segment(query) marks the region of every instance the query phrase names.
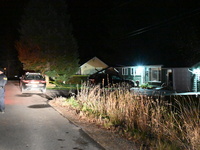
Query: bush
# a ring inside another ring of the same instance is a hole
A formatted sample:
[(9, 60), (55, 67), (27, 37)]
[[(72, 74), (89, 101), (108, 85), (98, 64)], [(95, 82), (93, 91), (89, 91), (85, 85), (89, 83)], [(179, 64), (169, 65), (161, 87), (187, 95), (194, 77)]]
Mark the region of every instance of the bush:
[(143, 84), (139, 86), (144, 89), (149, 89), (153, 88), (153, 86), (148, 84), (147, 82), (146, 84)]
[(81, 84), (85, 82), (87, 82), (88, 76), (89, 75), (74, 75), (70, 77), (70, 79), (65, 83), (68, 84)]
[(55, 85), (57, 87), (52, 87), (55, 89), (59, 88), (60, 90), (60, 88), (67, 89), (72, 89), (70, 88), (74, 89), (77, 89), (77, 85), (81, 85), (82, 83), (87, 82), (88, 76), (86, 75), (74, 75), (70, 77), (69, 80), (65, 82), (61, 81), (56, 81), (51, 78), (50, 83)]

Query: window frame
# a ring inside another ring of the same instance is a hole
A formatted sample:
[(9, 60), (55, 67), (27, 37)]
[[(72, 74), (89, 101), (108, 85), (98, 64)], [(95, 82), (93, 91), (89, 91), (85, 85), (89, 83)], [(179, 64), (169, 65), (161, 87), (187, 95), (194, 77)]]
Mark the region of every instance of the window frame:
[(128, 75), (128, 68), (122, 68), (122, 75)]

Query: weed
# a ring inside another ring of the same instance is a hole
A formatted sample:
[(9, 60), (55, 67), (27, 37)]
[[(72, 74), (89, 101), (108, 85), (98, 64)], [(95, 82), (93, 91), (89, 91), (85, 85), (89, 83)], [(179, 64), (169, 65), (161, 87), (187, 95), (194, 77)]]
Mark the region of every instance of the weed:
[(191, 99), (190, 99), (183, 103), (181, 98), (177, 99), (175, 98), (173, 102), (168, 102), (162, 99), (162, 97), (159, 99), (155, 99), (142, 95), (136, 95), (132, 93), (126, 88), (122, 87), (112, 88), (101, 88), (98, 86), (88, 88), (87, 84), (83, 86), (77, 96), (77, 100), (67, 100), (72, 106), (76, 106), (85, 116), (95, 118), (96, 122), (105, 126), (105, 127), (116, 131), (120, 134), (130, 139), (141, 142), (141, 148), (148, 149), (158, 149), (162, 150), (185, 149), (196, 150), (200, 149), (200, 104), (195, 102)]

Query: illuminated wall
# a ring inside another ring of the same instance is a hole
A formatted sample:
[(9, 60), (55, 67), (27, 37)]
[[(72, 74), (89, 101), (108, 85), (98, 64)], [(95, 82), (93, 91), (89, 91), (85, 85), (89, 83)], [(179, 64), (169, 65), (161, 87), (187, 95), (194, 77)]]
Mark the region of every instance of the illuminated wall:
[(82, 65), (81, 64), (79, 72), (78, 74), (86, 75), (90, 75), (98, 71), (108, 67), (108, 65), (106, 64), (98, 58), (96, 57), (94, 57), (88, 61)]

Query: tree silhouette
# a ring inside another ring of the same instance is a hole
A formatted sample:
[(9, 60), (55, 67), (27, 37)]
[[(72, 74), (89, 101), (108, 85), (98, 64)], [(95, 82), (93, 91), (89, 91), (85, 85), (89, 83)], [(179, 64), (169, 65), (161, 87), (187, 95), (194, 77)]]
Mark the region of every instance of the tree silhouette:
[(24, 14), (21, 21), (19, 32), (21, 34), (20, 38), (16, 43), (16, 48), (18, 51), (19, 56), (19, 60), (23, 63), (25, 70), (32, 70), (39, 71), (52, 77), (57, 81), (66, 81), (71, 75), (75, 74), (79, 66), (78, 62), (79, 62), (77, 49), (78, 49), (77, 43), (72, 33), (72, 27), (70, 23), (70, 17), (67, 13), (67, 6), (63, 0), (30, 0), (30, 1), (25, 9)]

